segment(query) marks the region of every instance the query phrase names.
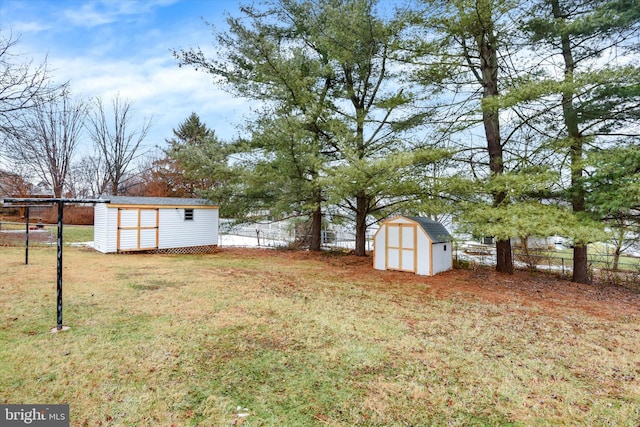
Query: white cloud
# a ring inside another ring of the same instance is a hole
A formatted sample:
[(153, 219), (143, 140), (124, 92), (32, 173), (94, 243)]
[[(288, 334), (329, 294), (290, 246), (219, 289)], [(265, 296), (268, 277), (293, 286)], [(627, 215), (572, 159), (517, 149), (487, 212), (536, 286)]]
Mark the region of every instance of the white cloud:
[(34, 21), (16, 21), (12, 23), (11, 30), (16, 34), (20, 34), (33, 32), (35, 33), (49, 30), (53, 27), (49, 24), (44, 24), (40, 22)]
[(69, 9), (65, 10), (61, 13), (63, 20), (74, 26), (87, 27), (91, 27), (108, 24), (114, 21), (115, 16), (111, 14), (102, 12), (96, 10), (97, 2), (84, 5), (78, 9)]
[(106, 104), (117, 93), (134, 102), (135, 115), (140, 119), (153, 117), (153, 124), (148, 140), (148, 145), (163, 144), (165, 139), (172, 137), (172, 129), (176, 127), (192, 112), (196, 112), (206, 124), (224, 139), (230, 139), (236, 135), (235, 127), (249, 110), (249, 102), (232, 96), (213, 84), (212, 76), (189, 67), (179, 67), (171, 54), (171, 49), (189, 48), (203, 44), (210, 47), (212, 39), (210, 30), (199, 17), (205, 15), (221, 19), (223, 7), (238, 7), (232, 0), (216, 2), (184, 2), (173, 9), (178, 15), (169, 17), (160, 7), (180, 2), (173, 0), (72, 1), (51, 3), (43, 2), (37, 7), (30, 1), (10, 1), (0, 5), (3, 16), (8, 13), (7, 26), (25, 35), (20, 42), (19, 50), (29, 52), (28, 56), (39, 62), (48, 52), (48, 68), (56, 82), (69, 81), (74, 95), (89, 98), (99, 95)]
[(107, 1), (97, 1), (85, 3), (79, 7), (68, 8), (59, 12), (59, 16), (70, 25), (82, 27), (94, 27), (116, 22), (122, 18), (143, 17), (155, 8), (169, 5), (176, 2), (176, 0), (159, 0), (155, 1), (145, 0), (140, 1), (130, 0), (114, 1), (116, 0), (109, 0)]
[(92, 58), (79, 57), (77, 58), (59, 58), (51, 61), (52, 68), (57, 69), (56, 75), (59, 80), (70, 81), (73, 92), (84, 97), (100, 96), (107, 103), (116, 93), (134, 102), (134, 108), (140, 119), (153, 117), (153, 126), (149, 138), (150, 144), (163, 144), (165, 139), (172, 136), (172, 129), (177, 127), (191, 112), (195, 112), (222, 138), (229, 139), (235, 136), (235, 126), (249, 110), (249, 104), (246, 100), (234, 97), (213, 84), (212, 76), (188, 67), (179, 68), (172, 58), (154, 57), (140, 63), (136, 63), (122, 59), (105, 63), (101, 63)]

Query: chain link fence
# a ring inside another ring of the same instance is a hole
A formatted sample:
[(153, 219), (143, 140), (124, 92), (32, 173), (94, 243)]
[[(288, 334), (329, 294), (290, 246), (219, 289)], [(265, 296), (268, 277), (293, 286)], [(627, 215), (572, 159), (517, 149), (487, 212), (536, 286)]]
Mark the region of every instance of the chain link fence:
[[(619, 285), (635, 289), (640, 291), (640, 258), (622, 256), (616, 264), (614, 255), (610, 253), (601, 253), (593, 251), (589, 254), (588, 267), (592, 282)], [(549, 250), (532, 250), (526, 252), (514, 247), (513, 252), (514, 266), (519, 269), (534, 271), (542, 271), (557, 275), (566, 279), (570, 278), (573, 273), (573, 258), (561, 252), (555, 253)], [(496, 261), (495, 246), (493, 245), (471, 242), (454, 242), (454, 260), (457, 266), (470, 268), (487, 267), (495, 267)]]
[[(307, 223), (298, 223), (285, 221), (271, 222), (243, 223), (239, 224), (231, 220), (221, 218), (219, 230), (221, 245), (236, 246), (281, 247), (300, 247), (309, 241), (309, 228)], [(355, 249), (355, 234), (347, 229), (338, 227), (324, 227), (321, 232), (322, 246), (328, 249)], [(367, 231), (366, 250), (373, 251), (373, 237), (375, 230)]]

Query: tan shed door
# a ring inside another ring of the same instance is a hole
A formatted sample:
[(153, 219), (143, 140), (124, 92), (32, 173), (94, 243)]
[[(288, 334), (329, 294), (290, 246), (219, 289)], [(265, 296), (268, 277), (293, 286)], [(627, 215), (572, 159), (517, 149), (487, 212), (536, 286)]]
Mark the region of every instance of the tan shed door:
[(118, 208), (117, 248), (117, 251), (153, 250), (158, 248), (159, 228), (158, 229), (159, 217), (159, 209), (155, 208)]
[(414, 272), (416, 271), (416, 261), (417, 229), (415, 224), (387, 224), (386, 228), (387, 256), (387, 269)]

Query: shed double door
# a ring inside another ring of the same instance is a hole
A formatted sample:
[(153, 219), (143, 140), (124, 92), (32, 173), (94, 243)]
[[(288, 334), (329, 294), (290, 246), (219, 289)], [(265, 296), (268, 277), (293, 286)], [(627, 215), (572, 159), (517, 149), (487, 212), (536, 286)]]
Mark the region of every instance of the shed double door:
[(126, 251), (153, 250), (158, 248), (159, 234), (159, 209), (155, 208), (118, 208), (117, 229), (117, 251)]
[(387, 250), (387, 269), (398, 270), (403, 271), (416, 272), (416, 258), (417, 236), (417, 228), (415, 224), (395, 223), (387, 224), (386, 234)]

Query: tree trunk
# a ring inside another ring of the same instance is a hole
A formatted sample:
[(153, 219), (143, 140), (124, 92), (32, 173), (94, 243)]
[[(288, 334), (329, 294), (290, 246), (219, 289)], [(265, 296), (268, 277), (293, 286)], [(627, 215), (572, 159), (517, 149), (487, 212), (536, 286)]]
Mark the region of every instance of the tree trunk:
[(505, 240), (496, 240), (496, 250), (497, 256), (496, 271), (510, 274), (514, 273), (513, 261), (510, 239)]
[(111, 195), (115, 195), (113, 196), (119, 195), (118, 188), (119, 187), (117, 182), (113, 181), (112, 183), (111, 181)]
[(53, 191), (54, 197), (58, 198), (62, 198), (64, 189), (63, 188), (60, 184), (54, 184), (53, 189)]
[(614, 249), (613, 269), (618, 271), (620, 256), (622, 255), (623, 247), (625, 240), (625, 220), (621, 218), (617, 218), (615, 222), (617, 223), (614, 244), (615, 244)]
[(312, 214), (312, 221), (311, 230), (310, 245), (309, 249), (312, 251), (321, 251), (322, 235), (322, 215), (321, 206), (319, 202), (316, 208)]
[[(585, 191), (583, 183), (583, 141), (578, 128), (577, 113), (572, 103), (573, 93), (570, 98), (563, 95), (563, 104), (569, 136), (572, 140), (570, 148), (571, 170), (571, 199), (572, 209), (574, 213), (585, 212)], [(588, 272), (588, 252), (586, 244), (575, 244), (574, 248), (573, 271), (572, 281), (578, 283), (589, 283)]]
[(613, 270), (616, 271), (618, 270), (619, 266), (619, 261), (621, 253), (621, 248), (618, 246), (616, 246), (614, 253), (613, 266)]
[[(587, 248), (586, 244), (581, 246), (574, 246), (573, 254), (574, 258), (574, 269), (572, 279), (573, 282), (580, 283), (589, 283), (588, 268), (587, 252)], [(576, 266), (585, 267), (577, 269)]]
[[(575, 94), (572, 88), (574, 77), (575, 63), (572, 52), (571, 42), (567, 32), (560, 32), (562, 54), (565, 66), (564, 73), (565, 88), (562, 94), (562, 101), (563, 117), (567, 130), (568, 136), (571, 141), (569, 152), (571, 163), (571, 187), (570, 196), (573, 213), (585, 212), (585, 191), (583, 183), (583, 139), (578, 126), (578, 114), (573, 104)], [(572, 282), (589, 283), (588, 272), (587, 249), (586, 244), (575, 244), (574, 250)], [(560, 7), (559, 0), (550, 0), (553, 15), (555, 19), (564, 22), (565, 18)]]
[(529, 248), (529, 243), (528, 236), (521, 236), (520, 239), (528, 268), (531, 270), (535, 270), (536, 269), (536, 265), (532, 256), (531, 255)]
[[(497, 41), (492, 27), (484, 28), (484, 32), (476, 37), (476, 41), (480, 54), (480, 60), (481, 82), (484, 88), (483, 98), (491, 98), (499, 95), (498, 82), (498, 68)], [(503, 156), (503, 150), (500, 132), (500, 121), (498, 108), (482, 107), (483, 121), (489, 157), (489, 166), (492, 175), (500, 175), (504, 173)], [(513, 274), (513, 259), (510, 239), (496, 241), (496, 250), (497, 254), (496, 271)], [(505, 201), (507, 194), (503, 191), (493, 192), (493, 204), (497, 207)]]
[(366, 256), (366, 232), (367, 226), (366, 219), (368, 211), (368, 197), (360, 193), (356, 198), (356, 231), (355, 256)]

